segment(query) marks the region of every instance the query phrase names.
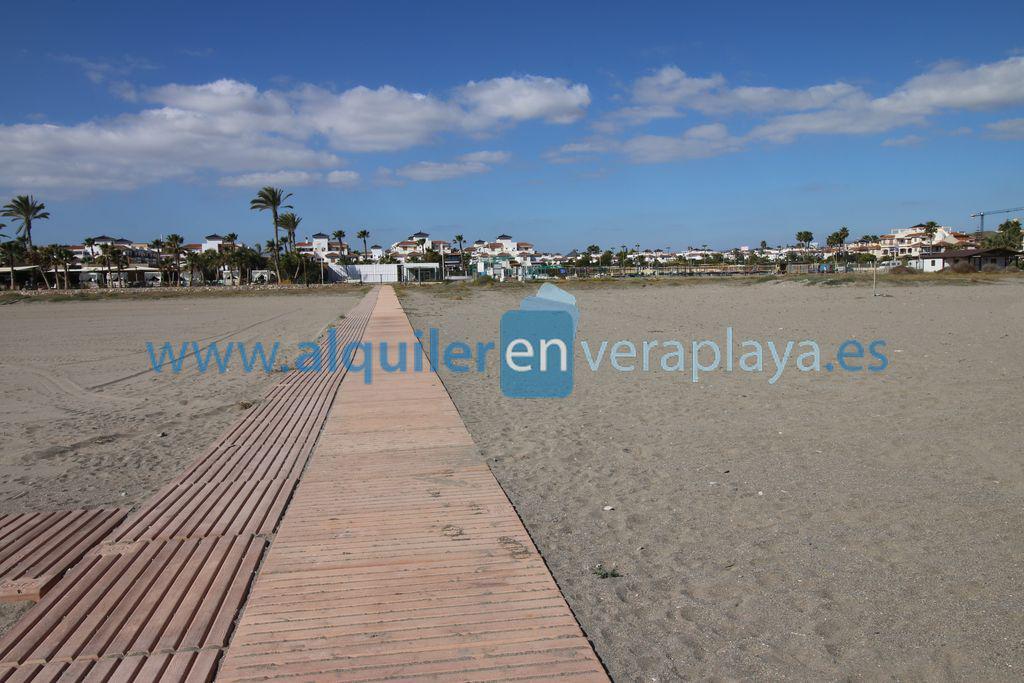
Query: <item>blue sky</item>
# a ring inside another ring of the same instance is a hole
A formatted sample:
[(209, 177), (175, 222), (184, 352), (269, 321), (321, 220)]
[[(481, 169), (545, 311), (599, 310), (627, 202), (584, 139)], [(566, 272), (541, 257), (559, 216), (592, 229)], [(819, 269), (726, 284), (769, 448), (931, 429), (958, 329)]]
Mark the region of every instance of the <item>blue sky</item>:
[(645, 3), (596, 8), (590, 3), (311, 3), (297, 7), (275, 3), (79, 3), (46, 1), (9, 6), (0, 85), (0, 193), (30, 192), (46, 202), (54, 218), (33, 230), (37, 241), (77, 242), (85, 235), (107, 233), (143, 240), (176, 231), (194, 241), (211, 232), (237, 232), (247, 242), (269, 237), (269, 217), (248, 211), (248, 199), (265, 183), (292, 190), (304, 232), (369, 229), (374, 242), (390, 243), (420, 229), (445, 238), (459, 231), (474, 240), (508, 232), (545, 250), (629, 244), (666, 248), (790, 242), (799, 228), (821, 236), (846, 224), (855, 237), (928, 220), (970, 229), (972, 212), (1024, 205), (1024, 7), (1020, 3), (788, 4)]

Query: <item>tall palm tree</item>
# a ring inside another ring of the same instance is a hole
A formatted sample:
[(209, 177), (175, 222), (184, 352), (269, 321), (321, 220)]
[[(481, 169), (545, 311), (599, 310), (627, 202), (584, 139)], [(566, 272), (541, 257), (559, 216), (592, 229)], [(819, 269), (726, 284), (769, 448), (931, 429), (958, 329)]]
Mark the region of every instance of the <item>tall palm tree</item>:
[(465, 256), (463, 248), (464, 240), (464, 235), (460, 234), (455, 234), (454, 238), (457, 243), (459, 247), (460, 259), (460, 263), (463, 270), (465, 271), (466, 266), (465, 263)]
[(290, 244), (292, 252), (295, 250), (297, 229), (302, 220), (299, 216), (292, 212), (287, 212), (280, 215), (278, 219), (279, 227), (286, 231), (286, 245)]
[(927, 237), (928, 238), (927, 243), (929, 254), (933, 249), (934, 238), (939, 226), (935, 221), (929, 221), (924, 225), (923, 230)]
[(274, 249), (272, 250), (278, 282), (281, 281), (278, 213), (280, 208), (294, 208), (290, 205), (283, 204), (292, 194), (286, 193), (280, 188), (266, 186), (259, 191), (254, 199), (250, 203), (250, 209), (261, 211), (270, 210), (272, 215), (274, 230)]
[(184, 239), (180, 234), (172, 233), (166, 237), (164, 242), (166, 251), (171, 258), (171, 267), (174, 269), (176, 285), (180, 287), (181, 281), (181, 267), (180, 258), (183, 251)]
[(118, 275), (119, 282), (123, 288), (126, 284), (126, 280), (124, 274), (124, 270), (129, 264), (129, 257), (128, 252), (121, 248), (115, 247), (113, 251), (114, 262)]
[(18, 233), (25, 241), (29, 249), (32, 250), (32, 221), (48, 219), (50, 215), (45, 209), (45, 203), (37, 202), (32, 195), (19, 195), (4, 206), (0, 215), (21, 220), (21, 224), (18, 229)]
[(150, 249), (156, 252), (157, 256), (157, 266), (160, 274), (161, 286), (164, 282), (164, 267), (165, 261), (163, 257), (165, 245), (164, 241), (158, 238), (151, 241), (149, 245)]
[(105, 287), (111, 287), (111, 265), (113, 261), (113, 245), (110, 243), (105, 243), (100, 245), (100, 255), (99, 260), (106, 269), (106, 276)]
[(59, 266), (63, 274), (65, 289), (70, 289), (69, 274), (69, 267), (74, 259), (74, 253), (64, 245), (58, 245), (53, 248), (53, 258), (55, 265)]
[(339, 255), (342, 251), (344, 246), (344, 239), (346, 236), (346, 231), (338, 229), (332, 232), (332, 236), (339, 244)]
[(367, 240), (370, 235), (370, 231), (363, 229), (357, 232), (356, 237), (362, 240), (364, 248), (363, 250), (364, 260), (368, 260)]
[(189, 287), (193, 286), (197, 270), (202, 275), (205, 283), (205, 273), (203, 270), (203, 260), (201, 252), (190, 252), (185, 255), (185, 262), (189, 269), (190, 276), (189, 283)]

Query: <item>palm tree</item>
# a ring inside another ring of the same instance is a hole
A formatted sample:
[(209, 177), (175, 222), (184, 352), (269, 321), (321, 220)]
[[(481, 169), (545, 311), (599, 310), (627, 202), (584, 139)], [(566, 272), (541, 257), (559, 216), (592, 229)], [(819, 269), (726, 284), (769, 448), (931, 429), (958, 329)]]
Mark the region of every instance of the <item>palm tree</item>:
[(158, 238), (151, 241), (149, 245), (150, 249), (156, 252), (157, 256), (157, 266), (160, 274), (161, 282), (161, 286), (164, 282), (164, 260), (163, 256), (165, 245), (164, 241)]
[(189, 284), (190, 288), (192, 286), (196, 278), (195, 277), (197, 271), (202, 275), (205, 283), (205, 274), (203, 270), (203, 262), (202, 253), (198, 252), (190, 252), (185, 255), (186, 264), (189, 268), (190, 275)]
[(332, 232), (332, 236), (339, 244), (339, 255), (342, 251), (344, 243), (344, 239), (346, 236), (346, 231), (338, 229)]
[(813, 233), (807, 230), (803, 230), (796, 233), (796, 238), (798, 245), (802, 247), (806, 249), (813, 240)]
[(32, 221), (47, 219), (51, 216), (45, 209), (45, 203), (37, 202), (32, 195), (19, 195), (4, 206), (1, 215), (7, 217), (16, 218), (21, 220), (18, 232), (31, 251), (32, 248)]
[(257, 195), (250, 203), (250, 210), (271, 210), (274, 229), (274, 246), (272, 253), (274, 257), (275, 269), (279, 284), (281, 279), (279, 256), (280, 257), (278, 211), (282, 208), (294, 208), (290, 205), (283, 204), (292, 194), (286, 193), (280, 188), (266, 186), (259, 191)]
[(464, 272), (466, 267), (465, 264), (465, 257), (463, 248), (464, 240), (464, 235), (460, 234), (455, 234), (454, 239), (457, 243), (459, 247), (460, 257), (460, 263)]
[(55, 264), (63, 272), (64, 284), (64, 289), (70, 289), (69, 274), (69, 267), (74, 259), (74, 254), (66, 246), (60, 245), (55, 245), (52, 250), (52, 257)]
[(929, 221), (924, 225), (923, 230), (928, 239), (928, 252), (932, 252), (932, 246), (934, 242), (934, 237), (937, 232), (939, 225), (934, 221)]
[[(850, 234), (849, 229), (845, 226), (843, 226), (835, 233), (837, 238), (840, 253), (845, 251), (845, 242), (848, 238)], [(845, 262), (845, 256), (844, 259)]]
[(278, 219), (279, 227), (286, 231), (286, 245), (290, 244), (293, 252), (295, 249), (297, 228), (303, 219), (292, 212), (287, 212), (280, 215)]
[(106, 287), (110, 287), (111, 281), (111, 264), (112, 254), (111, 256), (112, 246), (110, 243), (105, 243), (100, 245), (100, 254), (97, 260), (106, 270), (106, 277), (104, 285)]
[(367, 240), (370, 235), (370, 231), (363, 229), (358, 231), (356, 235), (357, 238), (362, 240), (364, 248), (363, 251), (364, 261), (368, 260)]
[(171, 266), (175, 273), (175, 284), (180, 286), (181, 282), (181, 271), (180, 256), (182, 255), (184, 239), (181, 235), (174, 233), (167, 236), (164, 242), (165, 250), (171, 258)]

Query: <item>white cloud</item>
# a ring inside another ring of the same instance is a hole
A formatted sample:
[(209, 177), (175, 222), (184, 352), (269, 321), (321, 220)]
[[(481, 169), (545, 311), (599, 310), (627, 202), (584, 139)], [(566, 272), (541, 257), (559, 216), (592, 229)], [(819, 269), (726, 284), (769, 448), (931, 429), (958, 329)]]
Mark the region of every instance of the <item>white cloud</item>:
[(888, 138), (880, 144), (884, 147), (901, 147), (914, 146), (921, 143), (926, 139), (921, 136), (911, 134), (896, 138)]
[[(169, 84), (130, 93), (153, 106), (133, 114), (70, 125), (34, 124), (0, 125), (0, 185), (13, 190), (63, 189), (67, 190), (126, 189), (170, 179), (190, 179), (211, 171), (233, 178), (278, 172), (281, 168), (320, 174), (340, 163), (337, 152), (395, 151), (431, 142), (443, 134), (480, 134), (529, 119), (563, 124), (582, 116), (590, 101), (587, 86), (552, 77), (526, 76), (471, 82), (455, 90), (448, 98), (406, 91), (389, 86), (372, 89), (361, 86), (338, 92), (307, 84), (288, 90), (262, 90), (251, 84), (225, 79), (197, 85)], [(498, 158), (459, 160), (462, 165), (498, 163)], [(349, 183), (344, 175), (334, 178)]]
[(800, 111), (821, 108), (862, 92), (857, 87), (841, 82), (814, 86), (804, 89), (789, 89), (773, 87), (729, 87), (724, 76), (717, 74), (706, 77), (693, 77), (675, 66), (666, 66), (654, 73), (637, 79), (632, 88), (632, 105), (616, 110), (595, 123), (595, 128), (605, 132), (612, 132), (624, 126), (639, 126), (658, 119), (680, 117), (686, 108), (708, 114), (724, 114), (738, 112)]
[(63, 54), (61, 55), (52, 55), (53, 59), (79, 67), (88, 80), (94, 83), (99, 84), (112, 80), (126, 77), (133, 72), (141, 70), (152, 70), (157, 68), (154, 64), (142, 58), (127, 55), (118, 59), (93, 59), (72, 55)]
[(467, 162), (478, 162), (488, 164), (493, 164), (506, 163), (511, 157), (511, 153), (504, 151), (479, 151), (460, 156), (460, 160)]
[(908, 126), (924, 124), (931, 116), (946, 110), (984, 110), (1024, 103), (1024, 56), (1011, 58), (970, 68), (950, 62), (910, 79), (887, 95), (874, 98), (862, 89), (841, 81), (799, 89), (742, 86), (731, 88), (719, 74), (704, 78), (691, 76), (675, 66), (664, 67), (653, 74), (637, 79), (632, 91), (632, 104), (609, 114), (594, 125), (599, 130), (610, 132), (627, 125), (641, 125), (656, 119), (680, 116), (687, 110), (718, 116), (741, 112), (748, 114), (780, 114), (757, 125), (745, 136), (748, 141), (761, 140), (787, 144), (802, 135), (825, 134), (877, 134)]
[(221, 178), (218, 184), (228, 187), (250, 187), (256, 189), (267, 185), (278, 186), (299, 186), (312, 184), (320, 180), (320, 174), (303, 171), (279, 171), (268, 173), (253, 173)]
[(164, 108), (102, 121), (66, 126), (48, 124), (20, 124), (0, 127), (0, 185), (28, 190), (49, 189), (80, 190), (109, 189), (124, 190), (150, 183), (174, 179), (190, 179), (203, 169), (224, 173), (256, 172), (284, 167), (313, 168), (338, 165), (340, 161), (334, 154), (307, 148), (300, 142), (270, 136), (258, 130), (231, 127), (224, 131), (223, 121), (195, 112)]
[(358, 172), (349, 170), (335, 170), (327, 173), (325, 179), (327, 183), (344, 186), (352, 186), (358, 183), (360, 179), (360, 175)]
[(750, 136), (778, 142), (789, 142), (804, 134), (853, 134), (886, 132), (902, 126), (923, 124), (929, 117), (944, 110), (957, 109), (983, 110), (1024, 103), (1024, 56), (971, 68), (964, 68), (948, 64), (911, 79), (888, 95), (873, 99), (863, 94), (844, 98), (831, 107), (820, 111), (778, 117), (754, 129)]
[(298, 111), (296, 117), (298, 125), (323, 134), (334, 149), (359, 152), (399, 150), (431, 142), (441, 132), (459, 130), (465, 113), (457, 106), (428, 95), (403, 91), (386, 85), (375, 90), (360, 86), (338, 94), (315, 86), (305, 86), (296, 92)]
[(989, 109), (1024, 102), (1024, 57), (1015, 57), (1009, 59), (972, 68), (964, 68), (954, 63), (944, 64), (929, 72), (911, 79), (891, 94), (873, 102), (880, 109), (911, 114), (918, 112), (950, 108), (957, 109)]
[(1024, 140), (1024, 118), (1015, 118), (1013, 119), (1007, 119), (988, 124), (986, 128), (990, 135), (999, 139), (1016, 140)]
[(582, 117), (590, 103), (589, 88), (583, 84), (572, 84), (565, 79), (534, 76), (497, 78), (480, 82), (471, 82), (457, 90), (457, 99), (468, 108), (467, 124), (471, 127), (486, 128), (497, 122), (542, 119), (550, 123), (564, 124), (573, 122)]
[(565, 144), (554, 150), (548, 151), (541, 156), (552, 163), (564, 164), (582, 161), (591, 155), (613, 151), (619, 148), (619, 144), (616, 140), (606, 137), (594, 137), (583, 140)]
[(468, 175), (483, 173), (489, 171), (493, 164), (503, 163), (509, 159), (510, 155), (506, 152), (482, 151), (462, 155), (454, 162), (431, 162), (427, 161), (419, 162), (402, 167), (395, 171), (395, 175), (411, 180), (425, 182), (441, 181)]
[(622, 143), (621, 149), (634, 163), (658, 163), (681, 159), (707, 158), (741, 150), (745, 140), (731, 135), (723, 124), (713, 123), (690, 128), (678, 137), (648, 135), (631, 138)]
[(652, 75), (639, 78), (635, 83), (633, 89), (633, 100), (639, 104), (650, 105), (676, 105), (681, 104), (697, 95), (725, 86), (725, 78), (718, 73), (707, 78), (691, 77), (676, 66), (666, 66)]

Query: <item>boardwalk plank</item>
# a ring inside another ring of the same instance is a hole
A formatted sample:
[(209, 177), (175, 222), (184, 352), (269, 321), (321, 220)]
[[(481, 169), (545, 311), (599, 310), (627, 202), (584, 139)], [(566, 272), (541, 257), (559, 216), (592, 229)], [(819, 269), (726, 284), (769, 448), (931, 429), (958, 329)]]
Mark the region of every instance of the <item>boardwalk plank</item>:
[[(582, 680), (608, 679), (512, 506), (481, 459), (455, 407), (436, 374), (425, 364), (426, 372), (386, 374), (377, 367), (371, 385), (355, 374), (346, 375), (318, 442), (258, 576), (218, 676), (220, 680), (368, 681), (373, 680), (524, 680), (566, 676)], [(363, 337), (365, 342), (404, 343), (422, 353), (392, 289), (383, 287)]]
[(128, 508), (98, 508), (39, 514), (39, 513), (0, 516), (0, 602), (20, 600), (38, 601), (60, 578), (64, 573), (124, 519)]

